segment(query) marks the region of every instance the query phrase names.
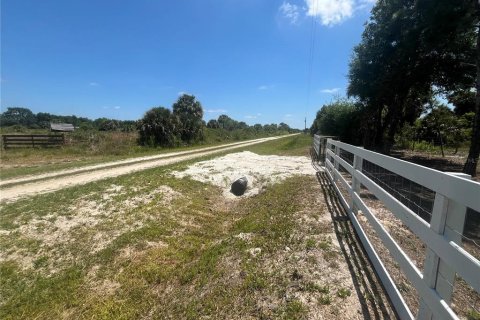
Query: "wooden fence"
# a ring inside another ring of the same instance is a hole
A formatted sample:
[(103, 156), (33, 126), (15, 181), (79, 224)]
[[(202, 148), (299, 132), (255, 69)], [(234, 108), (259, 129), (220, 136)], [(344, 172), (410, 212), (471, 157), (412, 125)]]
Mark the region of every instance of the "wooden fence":
[(62, 133), (61, 135), (2, 135), (3, 141), (3, 147), (6, 149), (12, 147), (26, 147), (49, 146), (57, 146), (65, 144), (65, 137)]
[[(381, 259), (375, 250), (357, 218), (359, 209), (367, 219), (368, 222), (417, 292), (420, 300), (418, 319), (459, 319), (450, 306), (451, 298), (456, 275), (460, 277), (478, 293), (480, 293), (480, 261), (462, 248), (462, 235), (467, 207), (475, 211), (480, 212), (480, 183), (472, 181), (465, 175), (449, 174), (383, 155), (330, 139), (326, 139), (325, 170), (337, 193), (366, 251), (396, 310), (401, 319), (415, 319), (413, 315)], [(425, 244), (426, 248), (423, 272), (419, 270), (365, 203), (360, 196), (361, 187), (365, 188), (384, 204), (392, 213), (398, 219)], [(390, 192), (375, 180), (373, 175), (364, 169), (374, 166), (413, 184), (433, 191), (434, 195), (433, 207), (429, 219), (423, 218), (413, 210), (409, 203), (400, 201), (398, 196)], [(340, 184), (342, 189), (349, 191), (345, 198), (340, 191)], [(346, 178), (349, 174), (352, 179), (349, 183)], [(316, 143), (314, 149), (322, 144)]]

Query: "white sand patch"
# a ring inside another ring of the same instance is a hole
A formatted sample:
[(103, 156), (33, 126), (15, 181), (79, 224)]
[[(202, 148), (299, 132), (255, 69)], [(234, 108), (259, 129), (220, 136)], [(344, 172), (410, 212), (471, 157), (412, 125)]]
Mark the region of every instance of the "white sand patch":
[(162, 196), (161, 203), (165, 206), (170, 206), (172, 201), (175, 199), (184, 196), (180, 192), (176, 191), (170, 187), (165, 185), (163, 185), (146, 194), (141, 195), (130, 198), (124, 201), (124, 205), (129, 208), (132, 208), (147, 204), (154, 200), (157, 195), (161, 194)]
[(180, 172), (176, 171), (171, 173), (178, 178), (189, 177), (200, 182), (209, 183), (223, 188), (223, 195), (228, 198), (233, 199), (238, 198), (230, 192), (230, 186), (235, 180), (244, 176), (248, 178), (248, 183), (247, 190), (242, 197), (248, 197), (257, 194), (267, 185), (274, 184), (294, 175), (311, 175), (315, 174), (315, 170), (312, 166), (311, 161), (308, 157), (300, 156), (277, 156), (273, 155), (263, 156), (245, 150), (244, 152), (229, 154), (225, 156), (206, 161), (199, 162), (191, 166), (187, 170)]
[(240, 233), (234, 236), (234, 237), (242, 240), (247, 242), (251, 240), (253, 236), (253, 233)]
[(102, 195), (103, 200), (111, 200), (114, 195), (122, 194), (124, 192), (121, 192), (123, 188), (125, 187), (113, 184), (109, 187), (111, 188), (106, 189)]
[[(137, 230), (145, 225), (145, 220), (148, 220), (148, 216), (142, 216), (130, 217), (138, 213), (134, 209), (140, 205), (147, 204), (159, 197), (159, 205), (170, 207), (173, 200), (185, 196), (168, 186), (162, 185), (149, 192), (141, 193), (141, 189), (137, 188), (141, 195), (130, 197), (122, 201), (116, 201), (115, 196), (127, 193), (127, 188), (113, 184), (101, 192), (101, 199), (93, 200), (85, 199), (85, 197), (80, 198), (63, 211), (61, 215), (57, 212), (40, 217), (34, 217), (27, 222), (12, 230), (0, 230), (0, 236), (20, 238), (22, 239), (40, 241), (38, 252), (29, 251), (14, 245), (8, 250), (0, 250), (0, 262), (12, 260), (17, 262), (24, 270), (33, 268), (34, 261), (41, 256), (49, 257), (48, 274), (53, 274), (58, 270), (52, 265), (59, 264), (75, 258), (70, 256), (61, 251), (74, 244), (80, 236), (83, 242), (88, 242), (88, 251), (93, 254), (105, 248), (119, 236), (126, 232)], [(146, 245), (154, 247), (158, 245), (152, 242)]]

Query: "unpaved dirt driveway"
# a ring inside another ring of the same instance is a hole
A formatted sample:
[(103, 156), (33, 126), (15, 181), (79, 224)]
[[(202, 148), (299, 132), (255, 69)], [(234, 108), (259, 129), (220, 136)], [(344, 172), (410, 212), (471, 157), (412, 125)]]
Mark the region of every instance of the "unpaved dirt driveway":
[(226, 151), (287, 137), (292, 135), (286, 135), (284, 136), (257, 139), (248, 141), (229, 144), (222, 146), (210, 147), (187, 151), (164, 154), (156, 156), (142, 157), (78, 168), (40, 175), (8, 180), (3, 181), (0, 185), (15, 184), (14, 186), (4, 188), (0, 190), (0, 202), (12, 202), (21, 198), (37, 194), (52, 192), (69, 187), (89, 183), (95, 181), (127, 174), (151, 168), (162, 166)]

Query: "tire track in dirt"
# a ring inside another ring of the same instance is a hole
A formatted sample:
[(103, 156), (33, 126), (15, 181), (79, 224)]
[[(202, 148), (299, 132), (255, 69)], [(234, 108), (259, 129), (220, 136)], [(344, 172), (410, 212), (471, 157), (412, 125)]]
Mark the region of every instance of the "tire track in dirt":
[(132, 173), (156, 167), (164, 166), (213, 154), (287, 137), (292, 135), (285, 135), (285, 136), (265, 138), (230, 144), (222, 146), (209, 147), (190, 151), (184, 151), (153, 156), (136, 158), (95, 165), (56, 172), (21, 178), (3, 181), (3, 185), (7, 184), (17, 183), (13, 186), (0, 189), (0, 202), (13, 202), (21, 198), (29, 196), (57, 191), (66, 188), (74, 186)]

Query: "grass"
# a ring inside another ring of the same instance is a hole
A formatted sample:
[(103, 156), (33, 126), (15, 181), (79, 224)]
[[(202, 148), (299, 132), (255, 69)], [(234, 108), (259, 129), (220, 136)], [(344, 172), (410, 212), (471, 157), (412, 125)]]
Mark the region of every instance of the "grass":
[(309, 150), (312, 144), (312, 138), (310, 135), (300, 134), (292, 138), (286, 139), (281, 139), (267, 143), (255, 145), (245, 149), (251, 151), (260, 155), (276, 155), (299, 156), (309, 156)]
[(337, 292), (337, 296), (343, 299), (346, 298), (351, 295), (351, 291), (348, 289), (344, 288), (340, 288)]
[[(197, 319), (202, 317), (218, 319), (241, 318), (303, 319), (312, 314), (323, 314), (327, 319), (335, 309), (348, 308), (342, 304), (344, 297), (330, 293), (330, 281), (339, 281), (345, 275), (334, 276), (339, 270), (347, 270), (347, 266), (336, 257), (340, 265), (334, 268), (319, 265), (324, 259), (316, 239), (329, 239), (320, 232), (333, 232), (316, 222), (323, 214), (322, 206), (316, 202), (320, 188), (313, 177), (296, 176), (273, 186), (257, 196), (234, 202), (224, 201), (218, 188), (188, 179), (175, 179), (168, 172), (186, 167), (199, 159), (164, 167), (157, 168), (34, 197), (3, 205), (0, 220), (0, 252), (10, 258), (0, 260), (0, 319), (115, 319), (154, 318)], [(250, 147), (251, 151), (266, 154), (298, 155), (308, 153), (307, 137), (294, 136), (282, 142), (274, 141)], [(308, 223), (302, 220), (303, 214), (317, 217)], [(326, 279), (316, 274), (314, 270), (325, 270)], [(328, 252), (335, 252), (335, 247), (329, 245)], [(241, 239), (239, 234), (248, 234), (249, 238)]]
[(480, 312), (479, 312), (475, 310), (472, 309), (467, 312), (467, 319), (470, 320), (480, 320)]
[[(4, 301), (0, 306), (1, 319), (56, 318), (98, 318), (109, 319), (136, 318), (151, 312), (159, 318), (171, 316), (194, 319), (201, 315), (217, 313), (219, 307), (228, 315), (232, 304), (238, 304), (241, 312), (253, 312), (256, 294), (272, 286), (268, 273), (260, 268), (245, 249), (245, 243), (233, 239), (232, 235), (242, 232), (264, 233), (262, 237), (256, 238), (254, 246), (262, 246), (262, 254), (274, 252), (286, 239), (294, 225), (287, 217), (295, 207), (290, 196), (279, 202), (278, 197), (287, 193), (288, 184), (281, 185), (261, 197), (243, 202), (239, 218), (222, 209), (211, 212), (212, 201), (221, 203), (216, 188), (193, 181), (175, 179), (168, 175), (169, 170), (185, 167), (189, 162), (163, 168), (153, 169), (135, 174), (63, 190), (51, 195), (40, 195), (3, 206), (0, 225), (4, 232), (0, 236), (0, 250), (17, 258), (0, 262), (1, 295)], [(155, 192), (159, 186), (167, 186), (182, 196), (166, 204), (164, 194)], [(234, 260), (241, 274), (234, 282), (227, 285), (231, 280), (226, 260)], [(280, 314), (298, 314), (301, 310), (294, 305), (278, 308)], [(152, 194), (148, 200), (132, 207), (127, 205), (130, 200)], [(158, 295), (164, 290), (172, 290), (169, 295)], [(160, 308), (163, 305), (172, 305), (169, 309)], [(294, 183), (301, 183), (302, 178), (297, 178)], [(257, 209), (253, 214), (249, 214), (253, 207)], [(98, 207), (98, 213), (90, 212)], [(68, 226), (58, 224), (62, 221)]]

